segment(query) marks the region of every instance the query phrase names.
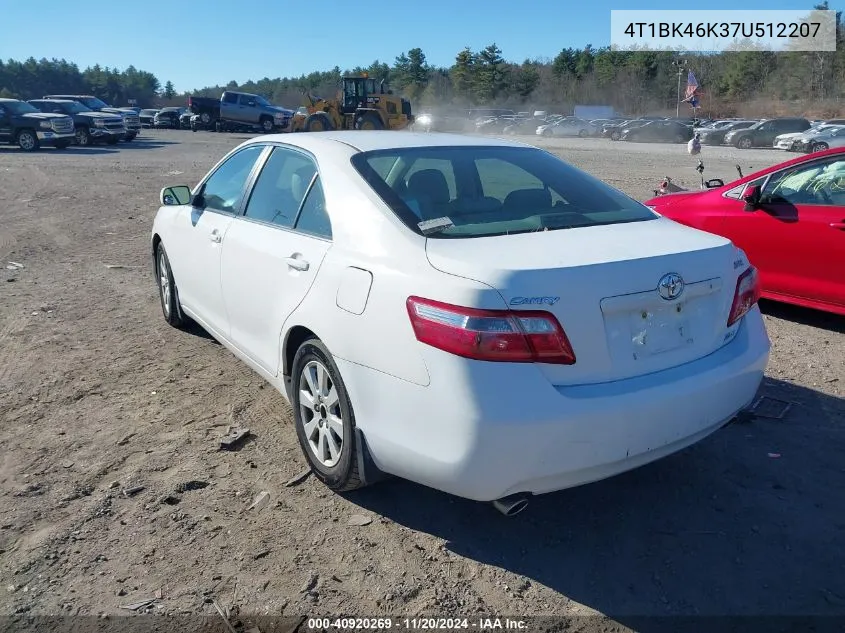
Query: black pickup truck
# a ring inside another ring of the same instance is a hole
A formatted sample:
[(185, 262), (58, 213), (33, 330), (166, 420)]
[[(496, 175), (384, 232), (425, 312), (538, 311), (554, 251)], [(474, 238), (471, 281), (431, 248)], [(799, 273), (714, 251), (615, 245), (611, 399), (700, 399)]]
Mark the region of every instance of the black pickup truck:
[(118, 143), (125, 133), (124, 119), (119, 115), (114, 113), (96, 112), (76, 101), (55, 99), (35, 99), (28, 102), (42, 112), (64, 114), (70, 116), (73, 120), (75, 128), (75, 143), (81, 146), (87, 146), (93, 143), (102, 142), (113, 145)]
[(126, 130), (123, 139), (128, 142), (133, 140), (140, 133), (141, 127), (140, 119), (137, 112), (131, 108), (118, 108), (110, 106), (98, 98), (91, 95), (46, 95), (41, 99), (59, 99), (76, 101), (95, 111), (111, 113), (117, 114), (123, 117)]
[(44, 145), (51, 145), (59, 149), (67, 148), (74, 141), (74, 126), (73, 121), (70, 117), (65, 115), (41, 112), (33, 106), (23, 101), (12, 99), (0, 99), (0, 142), (16, 144), (24, 151), (33, 151)]
[(254, 94), (231, 91), (224, 91), (219, 99), (192, 96), (188, 98), (188, 107), (194, 114), (199, 115), (199, 122), (205, 127), (213, 129), (240, 128), (259, 128), (266, 133), (285, 130), (289, 127), (294, 111), (269, 103), (265, 98)]

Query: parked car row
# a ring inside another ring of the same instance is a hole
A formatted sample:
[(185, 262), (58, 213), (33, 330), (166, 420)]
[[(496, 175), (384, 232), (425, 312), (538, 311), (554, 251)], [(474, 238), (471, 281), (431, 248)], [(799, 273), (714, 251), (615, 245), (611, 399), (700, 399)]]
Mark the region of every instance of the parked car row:
[(135, 111), (129, 108), (115, 108), (90, 95), (48, 95), (42, 98), (25, 101), (14, 99), (0, 99), (0, 142), (16, 144), (25, 151), (32, 151), (46, 145), (62, 149), (74, 144), (85, 146), (100, 142), (114, 145), (122, 140), (128, 142), (136, 138), (141, 128), (140, 119)]
[(821, 151), (835, 147), (845, 147), (845, 119), (832, 119), (825, 121), (816, 121), (806, 130), (801, 132), (785, 133), (774, 138), (773, 148), (794, 152), (809, 153)]
[(527, 112), (502, 114), (497, 111), (492, 111), (473, 120), (457, 117), (457, 125), (445, 126), (446, 117), (423, 114), (418, 118), (420, 126), (429, 131), (466, 131), (486, 134), (535, 135), (546, 137), (601, 137), (635, 142), (669, 142), (684, 143), (693, 137), (694, 125), (701, 124), (701, 120), (690, 118), (677, 118), (653, 116), (636, 119), (617, 118), (589, 119), (558, 114), (534, 116)]
[(474, 120), (459, 119), (457, 124), (444, 129), (445, 118), (424, 114), (419, 117), (426, 130), (451, 131), (472, 131), (488, 134), (591, 137), (596, 136), (618, 141), (641, 142), (686, 143), (697, 133), (702, 145), (728, 145), (741, 149), (773, 147), (798, 152), (813, 152), (835, 147), (845, 146), (845, 119), (813, 121), (803, 117), (785, 117), (758, 119), (699, 119), (650, 116), (631, 119), (600, 119), (588, 120), (572, 116), (550, 115), (541, 118), (530, 116), (526, 113), (514, 114), (489, 113)]

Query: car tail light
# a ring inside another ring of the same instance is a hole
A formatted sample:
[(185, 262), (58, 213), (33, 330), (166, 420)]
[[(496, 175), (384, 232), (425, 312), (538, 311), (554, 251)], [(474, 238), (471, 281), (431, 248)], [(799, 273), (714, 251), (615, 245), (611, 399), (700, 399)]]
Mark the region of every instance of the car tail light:
[(478, 360), (527, 363), (536, 362), (571, 365), (575, 363), (575, 354), (563, 329), (554, 315), (548, 312), (538, 311), (485, 310), (463, 307), (412, 296), (407, 299), (407, 308), (416, 337), (419, 341), (455, 355)]
[(757, 303), (760, 297), (760, 285), (758, 272), (756, 268), (751, 266), (739, 276), (729, 317), (726, 325), (729, 327), (739, 320)]

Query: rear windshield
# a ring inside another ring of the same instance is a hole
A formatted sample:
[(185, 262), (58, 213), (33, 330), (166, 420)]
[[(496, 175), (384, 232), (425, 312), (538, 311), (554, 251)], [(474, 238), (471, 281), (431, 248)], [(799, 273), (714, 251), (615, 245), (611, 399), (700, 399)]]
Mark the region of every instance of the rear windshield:
[(404, 148), (363, 152), (352, 157), (354, 167), (401, 220), (414, 231), (435, 238), (466, 238), (592, 226), (650, 220), (658, 217), (645, 206), (603, 182), (568, 164), (548, 152), (535, 148), (445, 146), (441, 147)]

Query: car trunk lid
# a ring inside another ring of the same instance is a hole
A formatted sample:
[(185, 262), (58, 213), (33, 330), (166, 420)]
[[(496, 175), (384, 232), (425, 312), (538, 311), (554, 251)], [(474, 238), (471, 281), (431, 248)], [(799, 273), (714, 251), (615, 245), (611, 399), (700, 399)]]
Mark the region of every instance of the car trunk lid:
[[(659, 371), (695, 360), (716, 351), (732, 334), (726, 327), (740, 266), (737, 251), (729, 240), (660, 218), (650, 221), (468, 239), (428, 239), (426, 247), (429, 263), (440, 271), (475, 280), (496, 288), (512, 310), (547, 310), (557, 317), (569, 338), (577, 359), (574, 365), (538, 364), (549, 381), (556, 385), (584, 384), (618, 380)], [(684, 280), (684, 289), (675, 300), (661, 297), (657, 282), (673, 272)]]

